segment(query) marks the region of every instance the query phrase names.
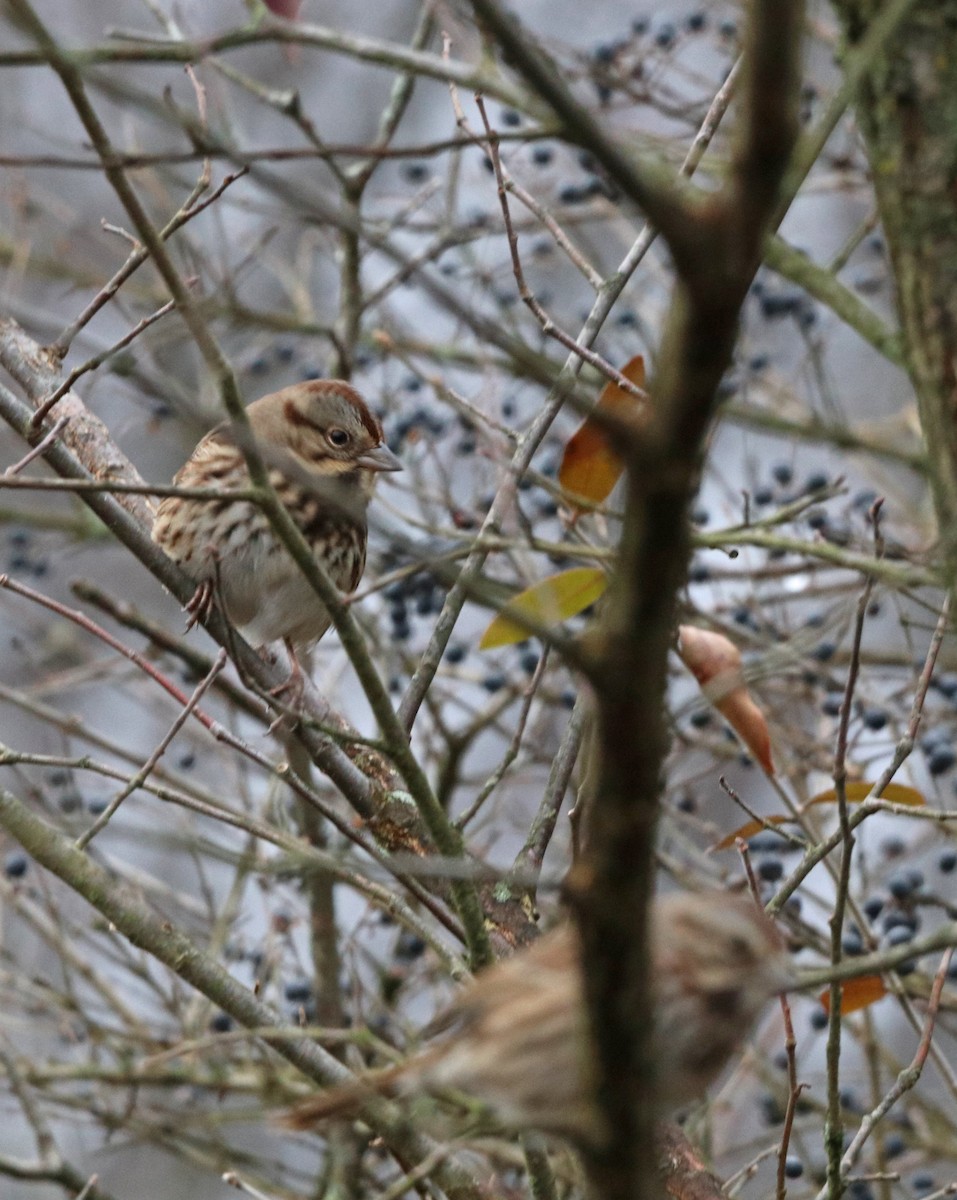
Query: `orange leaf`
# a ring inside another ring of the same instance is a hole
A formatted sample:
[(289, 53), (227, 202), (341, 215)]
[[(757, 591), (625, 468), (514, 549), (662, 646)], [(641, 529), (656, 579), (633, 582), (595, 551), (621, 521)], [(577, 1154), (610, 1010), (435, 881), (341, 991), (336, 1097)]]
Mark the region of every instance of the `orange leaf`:
[[(910, 786), (892, 782), (885, 787), (880, 799), (907, 806), (918, 807), (925, 806), (926, 802), (921, 792)], [(859, 802), (869, 798), (875, 784), (864, 781), (854, 781), (847, 784), (845, 789), (847, 801), (851, 803)], [(815, 795), (807, 802), (807, 806), (832, 803), (837, 803), (837, 792), (832, 788)]]
[(734, 846), (738, 838), (746, 840), (760, 832), (768, 825), (785, 824), (795, 820), (792, 816), (778, 814), (769, 816), (761, 820), (751, 820), (723, 838), (712, 847), (713, 851), (729, 849)]
[[(841, 1016), (845, 1015), (868, 1006), (882, 998), (888, 992), (881, 975), (866, 975), (847, 981), (841, 985)], [(819, 997), (820, 1002), (826, 1011), (830, 1013), (830, 991), (826, 988)]]
[(480, 649), (492, 649), (522, 641), (530, 635), (529, 621), (534, 626), (549, 626), (557, 624), (585, 610), (601, 596), (608, 584), (608, 577), (600, 568), (578, 567), (550, 576), (513, 597), (486, 629), (479, 644)]
[[(597, 421), (589, 416), (567, 442), (558, 474), (558, 481), (567, 491), (583, 499), (596, 504), (603, 502), (612, 491), (623, 469), (623, 462), (613, 448), (606, 432)], [(596, 408), (607, 413), (624, 417), (641, 409), (642, 402), (615, 382), (609, 380), (599, 395)], [(631, 359), (621, 370), (621, 374), (641, 389), (645, 383), (644, 358), (639, 355)]]
[(751, 697), (743, 681), (740, 651), (728, 638), (721, 634), (686, 625), (679, 628), (679, 656), (696, 678), (705, 696), (726, 719), (767, 774), (774, 775), (769, 733), (763, 712)]

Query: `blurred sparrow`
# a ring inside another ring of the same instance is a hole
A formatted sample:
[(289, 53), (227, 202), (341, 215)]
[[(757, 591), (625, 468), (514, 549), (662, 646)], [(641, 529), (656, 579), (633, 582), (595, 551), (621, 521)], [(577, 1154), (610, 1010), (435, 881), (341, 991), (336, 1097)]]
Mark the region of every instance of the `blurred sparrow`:
[[(256, 400), (247, 409), (252, 436), (276, 492), (319, 561), (340, 591), (353, 592), (364, 572), (367, 538), (366, 512), (378, 473), (402, 469), (399, 460), (383, 442), (383, 429), (354, 388), (342, 380), (303, 382)], [(172, 496), (159, 503), (152, 530), (153, 540), (199, 584), (188, 607), (194, 621), (217, 593), (228, 618), (252, 645), (259, 647), (282, 638), (289, 653), (295, 682), (302, 679), (295, 649), (319, 640), (331, 624), (328, 613), (256, 504), (240, 499), (203, 500)], [(224, 423), (206, 435), (173, 480), (178, 486), (237, 489), (251, 486), (247, 468), (233, 428)]]
[[(285, 1125), (305, 1129), (321, 1119), (355, 1109), (374, 1095), (451, 1089), (467, 1093), (492, 1107), (505, 1125), (557, 1133), (581, 1144), (602, 1141), (602, 1119), (596, 1104), (576, 929), (566, 924), (481, 974), (434, 1024), (445, 1038), (406, 1062), (302, 1102), (284, 1117)], [(653, 980), (656, 1027), (657, 1095), (662, 1115), (702, 1095), (750, 1030), (769, 998), (795, 982), (782, 936), (749, 897), (709, 892), (658, 897), (652, 908)]]

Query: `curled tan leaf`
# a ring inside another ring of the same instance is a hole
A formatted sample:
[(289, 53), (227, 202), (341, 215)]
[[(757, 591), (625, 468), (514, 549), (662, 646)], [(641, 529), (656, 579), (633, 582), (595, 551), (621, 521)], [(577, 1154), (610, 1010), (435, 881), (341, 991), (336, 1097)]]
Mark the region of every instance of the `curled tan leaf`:
[(679, 629), (678, 655), (698, 681), (704, 696), (726, 719), (764, 770), (770, 775), (774, 774), (769, 732), (763, 712), (750, 695), (744, 682), (740, 652), (734, 644), (722, 634), (683, 624)]

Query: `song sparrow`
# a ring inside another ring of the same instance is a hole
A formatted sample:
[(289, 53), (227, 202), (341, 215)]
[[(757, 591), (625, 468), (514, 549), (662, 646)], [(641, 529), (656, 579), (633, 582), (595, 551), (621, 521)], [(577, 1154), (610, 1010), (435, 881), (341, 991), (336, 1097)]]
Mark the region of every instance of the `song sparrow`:
[[(577, 933), (567, 924), (480, 975), (436, 1022), (446, 1038), (408, 1061), (300, 1103), (284, 1116), (284, 1124), (303, 1129), (326, 1117), (352, 1110), (373, 1095), (452, 1089), (470, 1094), (491, 1106), (506, 1125), (557, 1133), (583, 1144), (601, 1138), (601, 1118), (594, 1100)], [(657, 1088), (662, 1114), (702, 1095), (746, 1035), (770, 996), (795, 982), (781, 935), (750, 898), (715, 892), (670, 895), (656, 899), (652, 911), (653, 981), (658, 1061)]]
[[(303, 382), (256, 400), (247, 409), (253, 439), (278, 495), (336, 586), (344, 591), (355, 590), (364, 569), (367, 538), (366, 512), (378, 472), (401, 470), (401, 463), (383, 442), (383, 430), (356, 390), (342, 380)], [(262, 510), (250, 501), (225, 498), (205, 500), (171, 496), (159, 503), (152, 530), (153, 539), (200, 585), (188, 608), (195, 613), (209, 604), (215, 590), (230, 620), (255, 647), (284, 639), (296, 678), (300, 667), (294, 649), (317, 641), (331, 624), (327, 612), (270, 525)], [(233, 427), (224, 423), (205, 436), (173, 480), (179, 486), (233, 489), (250, 486), (246, 464)]]

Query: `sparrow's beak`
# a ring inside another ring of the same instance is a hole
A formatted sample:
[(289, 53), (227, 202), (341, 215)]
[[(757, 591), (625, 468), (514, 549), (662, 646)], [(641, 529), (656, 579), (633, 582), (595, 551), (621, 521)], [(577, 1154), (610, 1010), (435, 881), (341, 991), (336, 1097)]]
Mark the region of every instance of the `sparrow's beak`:
[(391, 472), (404, 470), (401, 461), (384, 443), (360, 456), (356, 461), (357, 465), (368, 470), (375, 471)]

